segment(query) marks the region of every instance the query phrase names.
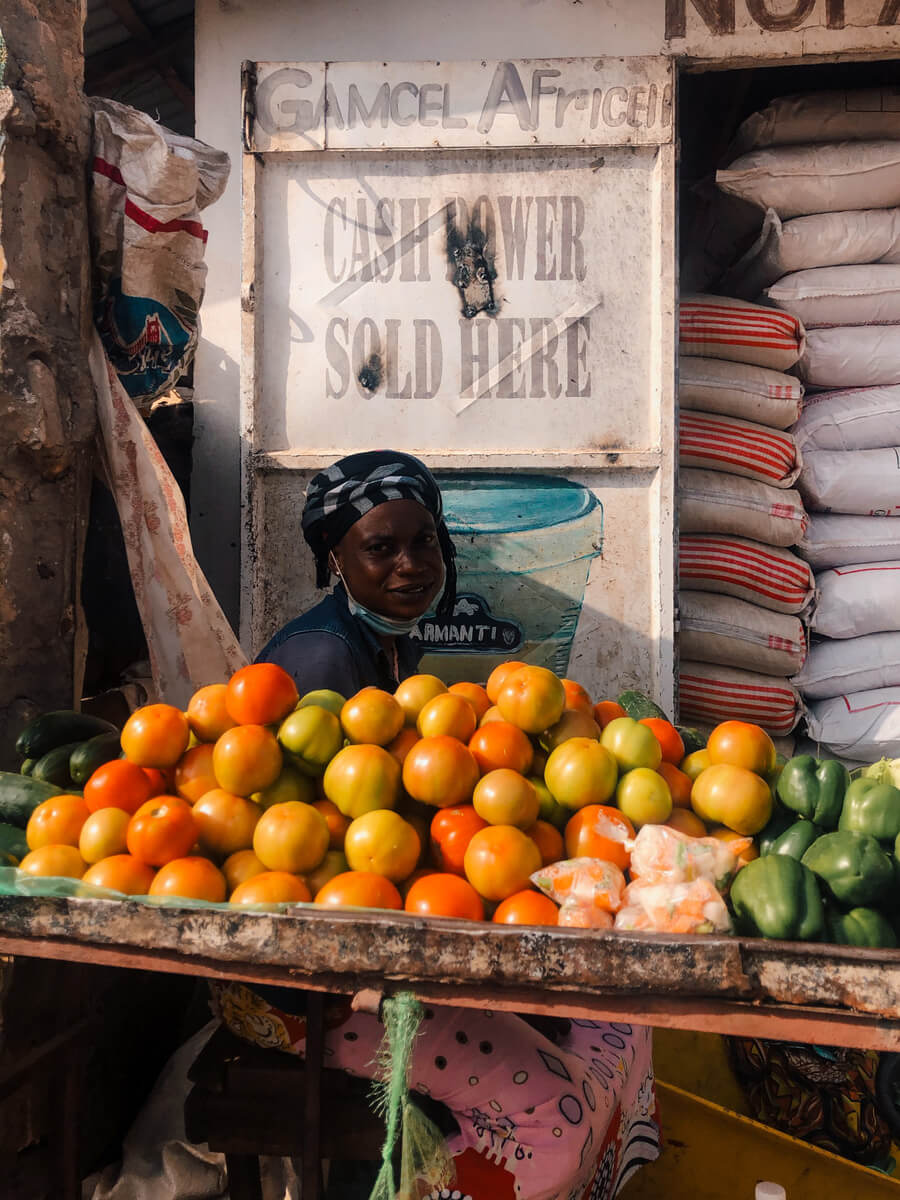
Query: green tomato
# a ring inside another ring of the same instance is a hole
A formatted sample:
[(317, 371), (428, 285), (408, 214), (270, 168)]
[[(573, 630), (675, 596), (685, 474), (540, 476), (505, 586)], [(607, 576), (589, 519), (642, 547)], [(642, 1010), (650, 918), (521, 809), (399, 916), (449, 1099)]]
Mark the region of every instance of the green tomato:
[(654, 770), (648, 767), (638, 767), (627, 772), (619, 781), (616, 791), (616, 803), (621, 812), (638, 828), (646, 824), (661, 824), (671, 816), (673, 805), (671, 793), (665, 779)]
[(327, 689), (319, 689), (306, 693), (298, 702), (295, 709), (300, 709), (312, 705), (318, 706), (326, 709), (339, 717), (342, 708), (346, 701), (345, 697), (335, 691)]
[(650, 728), (629, 717), (621, 717), (611, 721), (602, 732), (600, 742), (615, 758), (621, 772), (627, 772), (639, 767), (649, 768), (654, 771), (660, 764), (662, 756), (660, 744)]
[(277, 735), (280, 745), (290, 756), (292, 762), (305, 774), (321, 775), (327, 765), (342, 747), (344, 737), (340, 722), (334, 714), (320, 705), (308, 705), (290, 713), (279, 727)]

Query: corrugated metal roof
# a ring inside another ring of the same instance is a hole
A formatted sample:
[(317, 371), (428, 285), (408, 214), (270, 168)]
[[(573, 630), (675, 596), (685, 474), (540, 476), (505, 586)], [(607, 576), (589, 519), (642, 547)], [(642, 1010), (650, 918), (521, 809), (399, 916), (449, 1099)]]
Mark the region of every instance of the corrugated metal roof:
[(111, 97), (146, 112), (163, 124), (181, 133), (192, 134), (194, 129), (193, 86), (194, 65), (193, 32), (194, 0), (88, 0), (84, 31), (86, 88), (89, 93)]

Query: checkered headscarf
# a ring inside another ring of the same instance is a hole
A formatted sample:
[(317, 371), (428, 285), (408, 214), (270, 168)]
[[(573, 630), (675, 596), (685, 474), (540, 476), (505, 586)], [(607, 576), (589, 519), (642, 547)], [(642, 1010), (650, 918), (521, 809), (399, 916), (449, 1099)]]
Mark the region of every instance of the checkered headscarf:
[(422, 505), (434, 518), (446, 572), (445, 589), (438, 611), (443, 615), (451, 612), (455, 598), (456, 571), (454, 561), (455, 551), (444, 521), (441, 494), (436, 480), (424, 463), (412, 456), (394, 450), (379, 450), (355, 454), (341, 459), (312, 478), (307, 489), (301, 530), (315, 557), (318, 587), (327, 587), (330, 579), (328, 556), (356, 521), (377, 505), (393, 500), (410, 499)]

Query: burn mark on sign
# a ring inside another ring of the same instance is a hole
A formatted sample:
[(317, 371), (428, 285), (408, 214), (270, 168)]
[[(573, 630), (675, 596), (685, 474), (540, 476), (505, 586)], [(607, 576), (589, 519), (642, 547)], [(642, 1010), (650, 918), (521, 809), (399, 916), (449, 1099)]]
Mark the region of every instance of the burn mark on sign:
[(365, 390), (373, 393), (377, 391), (383, 381), (384, 369), (380, 354), (373, 353), (368, 358), (358, 372), (357, 377), (360, 386)]
[(448, 209), (446, 226), (447, 234), (447, 253), (452, 272), (452, 280), (462, 299), (462, 313), (467, 318), (472, 318), (481, 313), (495, 316), (499, 307), (495, 298), (493, 284), (496, 277), (492, 254), (488, 251), (487, 236), (476, 217), (472, 216), (465, 231), (457, 225), (454, 209)]

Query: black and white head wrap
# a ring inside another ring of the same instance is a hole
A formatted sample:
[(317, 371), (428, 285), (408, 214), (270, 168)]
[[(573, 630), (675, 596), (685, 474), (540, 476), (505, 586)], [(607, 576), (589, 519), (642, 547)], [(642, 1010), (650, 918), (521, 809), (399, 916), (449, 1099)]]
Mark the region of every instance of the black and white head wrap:
[(352, 526), (371, 509), (388, 501), (407, 499), (420, 503), (434, 518), (446, 574), (444, 592), (437, 610), (441, 616), (452, 613), (456, 590), (455, 551), (444, 520), (441, 493), (436, 480), (424, 463), (412, 456), (394, 450), (377, 450), (347, 456), (315, 475), (308, 485), (302, 519), (302, 532), (315, 557), (317, 587), (327, 587), (330, 580), (328, 556)]

